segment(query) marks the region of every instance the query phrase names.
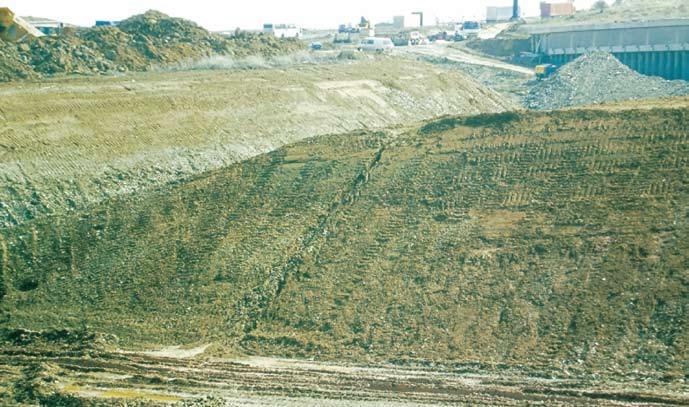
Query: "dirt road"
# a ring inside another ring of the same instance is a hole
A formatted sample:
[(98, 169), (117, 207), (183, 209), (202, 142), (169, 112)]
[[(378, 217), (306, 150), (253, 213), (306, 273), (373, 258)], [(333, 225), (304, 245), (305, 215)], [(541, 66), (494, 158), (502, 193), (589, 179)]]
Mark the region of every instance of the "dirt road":
[(451, 61), (493, 68), (496, 68), (523, 74), (526, 78), (533, 77), (533, 70), (529, 68), (524, 67), (507, 63), (480, 55), (464, 47), (453, 44), (433, 44), (424, 46), (404, 47), (398, 48), (397, 52), (408, 54), (430, 57), (445, 58)]
[[(466, 405), (479, 406), (499, 405), (506, 406), (540, 405), (555, 406), (603, 406), (678, 405), (689, 402), (685, 389), (657, 384), (646, 384), (643, 389), (628, 384), (591, 382), (567, 377), (534, 378), (506, 370), (494, 369), (486, 370), (470, 364), (451, 366), (409, 366), (350, 364), (269, 358), (216, 359), (210, 358), (192, 360), (148, 355), (99, 353), (87, 358), (77, 356), (72, 352), (58, 352), (50, 357), (28, 352), (11, 353), (9, 348), (0, 352), (0, 382), (9, 383), (24, 379), (24, 383), (30, 382), (28, 375), (39, 377), (51, 385), (35, 390), (39, 392), (58, 391), (60, 395), (49, 399), (54, 403), (74, 396), (89, 400), (97, 405), (119, 405), (134, 402), (138, 405), (231, 406), (323, 406), (342, 407), (361, 406), (370, 407), (397, 406), (401, 407)], [(10, 402), (2, 395), (4, 386), (0, 384), (0, 402)]]
[(507, 23), (502, 23), (484, 26), (479, 34), (479, 39), (492, 39), (502, 32), (507, 29), (515, 23), (509, 22)]

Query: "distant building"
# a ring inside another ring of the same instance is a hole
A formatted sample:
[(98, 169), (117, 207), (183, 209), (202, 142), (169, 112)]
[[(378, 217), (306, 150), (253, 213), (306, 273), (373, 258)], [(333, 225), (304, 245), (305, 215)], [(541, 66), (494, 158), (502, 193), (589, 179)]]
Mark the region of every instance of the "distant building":
[(44, 34), (47, 35), (56, 35), (60, 33), (65, 27), (73, 27), (72, 25), (53, 20), (52, 19), (33, 17), (24, 17), (24, 20), (28, 22)]
[(302, 38), (302, 29), (292, 24), (264, 24), (263, 28), (263, 32), (269, 34), (273, 35), (277, 38)]
[(502, 22), (511, 20), (513, 16), (513, 6), (504, 7), (500, 7), (490, 6), (486, 10), (486, 22), (491, 23)]
[(403, 29), (405, 26), (405, 16), (394, 16), (393, 18), (393, 22), (392, 24), (393, 28), (399, 29)]
[(400, 30), (401, 28), (396, 26), (393, 24), (386, 22), (382, 22), (384, 23), (379, 23), (374, 26), (376, 32), (377, 31), (383, 31), (396, 30)]
[(563, 0), (565, 1), (549, 2), (541, 2), (540, 6), (541, 10), (541, 17), (545, 18), (561, 16), (567, 16), (574, 15), (576, 11), (573, 0)]
[(405, 18), (404, 27), (407, 28), (418, 28), (422, 27), (423, 18), (422, 15), (413, 13), (406, 17)]

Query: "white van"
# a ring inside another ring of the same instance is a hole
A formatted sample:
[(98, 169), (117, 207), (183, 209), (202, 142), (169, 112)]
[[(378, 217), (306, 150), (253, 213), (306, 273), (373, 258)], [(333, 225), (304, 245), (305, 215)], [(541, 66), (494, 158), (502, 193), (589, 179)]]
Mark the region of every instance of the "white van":
[(394, 44), (390, 38), (369, 37), (361, 41), (358, 49), (361, 51), (370, 51), (383, 52), (390, 51), (395, 48)]

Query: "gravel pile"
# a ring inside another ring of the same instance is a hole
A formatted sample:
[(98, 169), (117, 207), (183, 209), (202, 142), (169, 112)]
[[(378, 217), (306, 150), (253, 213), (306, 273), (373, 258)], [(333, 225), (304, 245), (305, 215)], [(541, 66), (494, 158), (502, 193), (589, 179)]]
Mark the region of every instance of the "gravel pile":
[(689, 95), (689, 82), (681, 81), (670, 81), (657, 77), (645, 76), (634, 71), (623, 64), (609, 53), (597, 52), (584, 55), (572, 62), (562, 67), (556, 74), (540, 83), (531, 89), (525, 99), (525, 103), (528, 108), (538, 110), (544, 110), (627, 100), (656, 98), (674, 96)]
[(159, 66), (203, 59), (216, 55), (236, 57), (245, 57), (250, 55), (269, 56), (283, 55), (303, 49), (303, 42), (296, 40), (283, 40), (270, 36), (242, 32), (229, 39), (209, 32), (191, 21), (171, 17), (156, 11), (149, 11), (144, 14), (131, 17), (116, 27), (98, 27), (63, 33), (56, 37), (42, 37), (28, 43), (10, 44), (0, 41), (0, 81), (8, 81), (38, 77), (42, 75), (67, 74), (94, 74), (112, 72), (143, 71)]

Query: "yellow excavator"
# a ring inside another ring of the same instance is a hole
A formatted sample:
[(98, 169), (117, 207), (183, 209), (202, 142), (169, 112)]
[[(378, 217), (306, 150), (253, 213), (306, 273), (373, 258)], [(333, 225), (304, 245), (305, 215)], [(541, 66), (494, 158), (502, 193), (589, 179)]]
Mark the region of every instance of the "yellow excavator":
[(8, 7), (0, 7), (0, 39), (9, 42), (19, 42), (23, 40), (44, 36), (43, 33), (20, 17), (15, 15)]

